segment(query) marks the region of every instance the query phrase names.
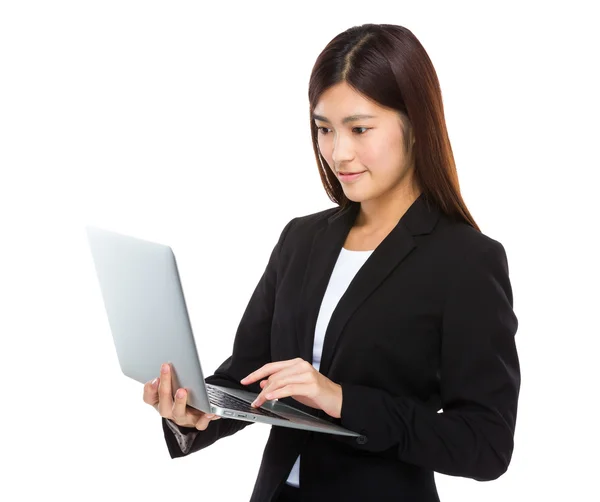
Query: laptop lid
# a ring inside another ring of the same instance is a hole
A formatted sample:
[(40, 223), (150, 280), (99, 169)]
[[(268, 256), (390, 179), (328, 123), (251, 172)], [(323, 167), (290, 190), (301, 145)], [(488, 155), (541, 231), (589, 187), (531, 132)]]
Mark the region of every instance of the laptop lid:
[(169, 246), (90, 226), (85, 227), (115, 347), (122, 372), (127, 376), (141, 383), (145, 383), (159, 376), (161, 364), (167, 362), (172, 364), (172, 393), (181, 387), (188, 389), (188, 405), (207, 413), (211, 410), (182, 288), (174, 253)]

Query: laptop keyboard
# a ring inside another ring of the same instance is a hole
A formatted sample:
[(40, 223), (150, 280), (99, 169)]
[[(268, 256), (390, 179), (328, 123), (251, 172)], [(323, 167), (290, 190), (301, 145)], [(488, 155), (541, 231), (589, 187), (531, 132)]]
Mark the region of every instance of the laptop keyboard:
[(290, 420), (285, 417), (276, 414), (264, 409), (252, 407), (249, 403), (230, 395), (217, 388), (216, 388), (209, 384), (206, 384), (207, 391), (210, 401), (213, 405), (238, 411), (245, 412), (257, 415), (286, 420)]

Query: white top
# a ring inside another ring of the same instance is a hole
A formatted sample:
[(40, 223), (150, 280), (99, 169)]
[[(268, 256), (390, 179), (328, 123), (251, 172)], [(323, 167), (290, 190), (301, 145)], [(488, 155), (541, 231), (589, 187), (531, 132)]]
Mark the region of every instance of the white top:
[[(325, 333), (334, 310), (353, 278), (374, 250), (362, 251), (349, 250), (342, 248), (332, 273), (318, 314), (315, 331), (313, 350), (313, 359), (312, 364), (319, 371)], [(299, 487), (299, 477), (300, 455), (299, 455), (287, 479), (287, 483), (294, 486)]]

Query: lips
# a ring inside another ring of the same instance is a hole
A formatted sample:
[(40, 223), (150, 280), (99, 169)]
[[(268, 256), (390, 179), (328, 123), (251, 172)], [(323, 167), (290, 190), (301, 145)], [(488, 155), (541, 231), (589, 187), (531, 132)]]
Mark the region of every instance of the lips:
[(338, 172), (337, 176), (341, 183), (346, 184), (351, 184), (356, 182), (361, 179), (362, 174), (367, 171), (363, 171), (361, 172), (353, 172), (346, 174), (342, 172)]

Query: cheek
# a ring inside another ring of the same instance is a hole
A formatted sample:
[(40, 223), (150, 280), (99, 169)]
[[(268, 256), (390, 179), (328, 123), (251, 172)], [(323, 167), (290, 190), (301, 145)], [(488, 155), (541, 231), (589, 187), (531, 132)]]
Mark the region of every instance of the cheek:
[(357, 158), (363, 166), (374, 171), (378, 170), (385, 166), (386, 156), (385, 151), (383, 151), (378, 143), (374, 141), (367, 142), (357, 145), (356, 154)]
[(378, 138), (373, 137), (356, 142), (355, 153), (356, 159), (358, 163), (368, 169), (374, 174), (380, 173), (381, 174), (386, 172), (390, 163), (389, 149), (385, 141), (383, 141)]
[[(399, 154), (398, 143), (388, 138), (381, 138), (374, 137), (355, 141), (353, 145), (354, 156), (357, 163), (373, 171), (383, 174), (388, 171), (393, 170), (393, 166), (397, 164)], [(319, 150), (329, 166), (332, 170), (334, 164), (332, 159), (333, 149), (333, 145), (332, 141), (319, 141)]]
[(331, 142), (327, 141), (319, 141), (318, 144), (320, 153), (323, 157), (327, 163), (330, 169), (333, 170), (332, 149)]
[(379, 141), (374, 141), (365, 148), (363, 154), (365, 165), (372, 166), (373, 171), (376, 171), (383, 175), (387, 174), (392, 175), (397, 173), (399, 165), (403, 165), (404, 158), (400, 141), (402, 139), (383, 138)]

